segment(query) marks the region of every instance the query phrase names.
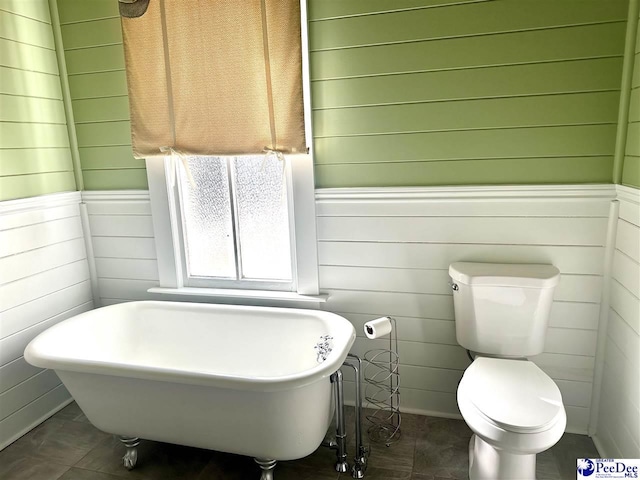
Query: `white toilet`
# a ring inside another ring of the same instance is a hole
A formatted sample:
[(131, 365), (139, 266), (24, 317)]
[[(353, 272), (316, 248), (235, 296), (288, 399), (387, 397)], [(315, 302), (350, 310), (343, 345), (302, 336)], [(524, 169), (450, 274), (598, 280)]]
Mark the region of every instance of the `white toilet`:
[(559, 280), (559, 270), (551, 265), (498, 264), (461, 262), (450, 265), (449, 274), (452, 279), (457, 342), (477, 356), (465, 372), (457, 390), (458, 405), (464, 419), (473, 432), (469, 448), (469, 480), (487, 479), (502, 480), (535, 480), (536, 455), (550, 448), (562, 437), (566, 424), (566, 415), (559, 388), (539, 367), (525, 357), (543, 353), (547, 325), (555, 287)]

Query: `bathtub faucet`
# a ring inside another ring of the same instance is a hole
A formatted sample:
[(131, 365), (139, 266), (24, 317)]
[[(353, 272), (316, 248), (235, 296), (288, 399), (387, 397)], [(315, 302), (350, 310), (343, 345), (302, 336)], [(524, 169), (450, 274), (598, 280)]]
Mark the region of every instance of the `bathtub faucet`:
[(324, 335), (320, 337), (321, 341), (317, 343), (314, 347), (316, 351), (317, 355), (317, 362), (321, 363), (326, 360), (331, 351), (332, 351), (333, 347), (331, 340), (333, 340), (333, 337), (329, 335)]

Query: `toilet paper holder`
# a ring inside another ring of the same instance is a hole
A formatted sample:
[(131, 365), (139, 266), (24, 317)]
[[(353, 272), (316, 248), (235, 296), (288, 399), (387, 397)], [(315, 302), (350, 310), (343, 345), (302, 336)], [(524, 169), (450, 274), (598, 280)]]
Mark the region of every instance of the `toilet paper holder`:
[(365, 416), (370, 425), (367, 431), (370, 439), (374, 442), (383, 443), (389, 446), (399, 440), (401, 436), (401, 422), (399, 380), (399, 364), (398, 343), (395, 318), (387, 316), (364, 323), (365, 335), (370, 339), (375, 339), (389, 335), (389, 348), (370, 349), (364, 355), (365, 365), (364, 369), (365, 393), (364, 397), (367, 403), (367, 408), (374, 410)]

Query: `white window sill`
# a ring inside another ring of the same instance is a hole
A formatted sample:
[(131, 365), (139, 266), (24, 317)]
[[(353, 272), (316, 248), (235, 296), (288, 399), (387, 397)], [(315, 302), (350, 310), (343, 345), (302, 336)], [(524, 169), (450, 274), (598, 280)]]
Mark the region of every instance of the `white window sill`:
[(323, 303), (327, 301), (328, 294), (310, 295), (304, 295), (294, 292), (287, 292), (260, 290), (219, 289), (187, 287), (177, 288), (154, 287), (147, 290), (150, 293), (154, 293), (166, 295), (197, 297), (205, 297), (209, 298), (213, 297), (234, 299), (263, 300), (283, 302), (296, 302)]

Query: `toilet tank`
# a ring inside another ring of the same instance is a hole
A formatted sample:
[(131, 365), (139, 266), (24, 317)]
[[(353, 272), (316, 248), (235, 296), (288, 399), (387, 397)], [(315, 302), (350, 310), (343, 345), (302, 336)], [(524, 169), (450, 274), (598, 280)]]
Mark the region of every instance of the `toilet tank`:
[(458, 262), (450, 265), (449, 274), (452, 280), (457, 342), (465, 348), (477, 353), (508, 357), (524, 357), (538, 354), (543, 352), (549, 316), (552, 304), (554, 288), (558, 284), (560, 276), (559, 270), (552, 265), (530, 264), (501, 264)]

